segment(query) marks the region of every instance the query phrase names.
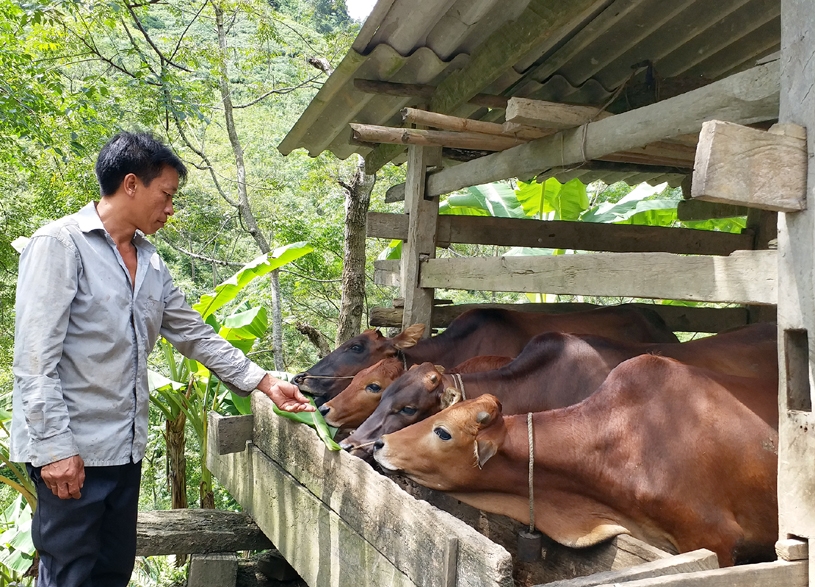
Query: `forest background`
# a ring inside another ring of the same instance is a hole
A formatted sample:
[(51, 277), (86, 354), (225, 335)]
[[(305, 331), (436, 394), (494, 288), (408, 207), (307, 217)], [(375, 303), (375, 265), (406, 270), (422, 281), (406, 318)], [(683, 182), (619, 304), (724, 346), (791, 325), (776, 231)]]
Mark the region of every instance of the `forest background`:
[[(93, 167), (100, 145), (119, 130), (149, 130), (170, 144), (190, 167), (190, 178), (175, 200), (176, 214), (152, 240), (191, 304), (216, 290), (219, 284), (240, 270), (245, 278), (209, 319), (264, 368), (285, 373), (305, 370), (338, 343), (366, 327), (367, 309), (390, 304), (398, 291), (373, 284), (373, 259), (399, 255), (398, 243), (364, 242), (364, 214), (366, 210), (402, 212), (402, 203), (384, 204), (385, 189), (404, 180), (404, 169), (388, 165), (372, 177), (364, 174), (356, 157), (341, 162), (328, 153), (312, 158), (300, 150), (283, 158), (275, 149), (350, 46), (361, 24), (350, 18), (344, 0), (60, 0), (27, 2), (0, 0), (0, 426), (7, 426), (11, 408), (14, 307), (19, 241), (47, 222), (73, 212), (99, 196)], [(156, 380), (140, 508), (198, 507), (239, 508), (202, 467), (202, 417), (209, 407), (235, 413), (243, 409), (199, 368), (160, 343), (150, 359), (151, 368), (165, 378)], [(472, 188), (444, 199), (441, 212), (607, 222), (676, 225), (677, 189), (637, 189), (622, 184), (585, 186), (576, 180), (563, 186), (552, 180), (543, 185), (508, 182)], [(0, 584), (19, 579), (31, 563), (32, 547), (26, 533), (31, 488), (22, 472), (6, 461), (0, 472)], [(169, 585), (177, 571), (167, 564), (142, 561), (133, 584)], [(542, 296), (444, 291), (437, 295), (458, 302), (543, 300)], [(505, 248), (457, 244), (440, 255), (479, 256), (508, 253)], [(734, 232), (744, 227), (744, 218), (683, 225)], [(514, 250), (511, 254), (562, 254), (566, 251)], [(7, 457), (7, 437), (0, 428), (0, 460)]]

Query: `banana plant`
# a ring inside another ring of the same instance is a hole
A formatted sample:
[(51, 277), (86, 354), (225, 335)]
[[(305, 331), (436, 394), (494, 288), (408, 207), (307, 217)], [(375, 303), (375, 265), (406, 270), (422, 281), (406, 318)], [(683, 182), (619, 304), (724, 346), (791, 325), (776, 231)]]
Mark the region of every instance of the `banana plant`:
[[(166, 421), (165, 434), (170, 471), (170, 480), (173, 507), (186, 507), (186, 470), (184, 429), (188, 422), (198, 439), (201, 450), (202, 475), (199, 496), (201, 507), (214, 507), (211, 472), (206, 468), (207, 438), (207, 414), (210, 410), (235, 413), (234, 406), (246, 400), (230, 392), (209, 370), (196, 361), (179, 356), (163, 337), (158, 343), (168, 377), (153, 371), (148, 373), (151, 403), (161, 412)], [(247, 354), (268, 329), (266, 308), (252, 306), (245, 302), (238, 305), (227, 315), (220, 319), (215, 313), (233, 302), (252, 281), (312, 251), (312, 247), (303, 241), (283, 247), (253, 260), (228, 279), (217, 286), (212, 294), (206, 294), (193, 306), (218, 333), (235, 347)]]

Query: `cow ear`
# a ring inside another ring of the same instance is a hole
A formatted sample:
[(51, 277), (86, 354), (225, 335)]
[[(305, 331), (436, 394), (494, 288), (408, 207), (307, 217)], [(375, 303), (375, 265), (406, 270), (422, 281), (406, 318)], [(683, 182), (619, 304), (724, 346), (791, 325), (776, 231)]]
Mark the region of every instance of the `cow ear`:
[(410, 326), (398, 335), (392, 339), (394, 346), (398, 349), (405, 349), (414, 346), (421, 338), (425, 330), (425, 325), (420, 323)]
[(497, 453), (498, 447), (492, 438), (477, 438), (474, 444), (475, 456), (478, 467), (481, 469), (487, 461)]
[(445, 373), (445, 367), (441, 365), (434, 365), (434, 367), (438, 373), (443, 374)]
[(443, 391), (441, 398), (441, 409), (445, 409), (461, 401), (461, 394), (459, 390), (454, 388), (448, 387)]

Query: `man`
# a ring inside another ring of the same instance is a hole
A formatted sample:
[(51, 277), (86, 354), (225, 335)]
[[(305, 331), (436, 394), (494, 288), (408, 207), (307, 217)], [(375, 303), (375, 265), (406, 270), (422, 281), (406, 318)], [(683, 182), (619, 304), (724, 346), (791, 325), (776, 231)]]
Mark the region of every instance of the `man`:
[(95, 166), (102, 199), (35, 232), (22, 254), (17, 288), (11, 460), (26, 463), (37, 490), (38, 504), (32, 524), (33, 539), (40, 556), (39, 587), (126, 587), (134, 567), (138, 497), (142, 460), (147, 439), (148, 409), (147, 358), (159, 336), (163, 336), (186, 356), (202, 362), (231, 389), (244, 396), (257, 387), (282, 409), (292, 411), (314, 410), (294, 385), (274, 379), (215, 333), (185, 301), (153, 246), (143, 237), (159, 230), (173, 213), (173, 197), (188, 172), (178, 156), (147, 133), (119, 133), (101, 149)]

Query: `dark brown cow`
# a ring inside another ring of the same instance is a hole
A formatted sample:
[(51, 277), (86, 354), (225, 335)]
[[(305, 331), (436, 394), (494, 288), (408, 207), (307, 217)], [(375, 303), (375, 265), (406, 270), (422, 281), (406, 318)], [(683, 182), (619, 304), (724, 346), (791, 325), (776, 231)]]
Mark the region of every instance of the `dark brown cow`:
[(676, 338), (655, 311), (645, 308), (623, 305), (565, 314), (551, 314), (513, 311), (504, 309), (484, 308), (470, 310), (457, 317), (444, 332), (435, 337), (420, 339), (425, 325), (415, 324), (393, 338), (387, 338), (378, 331), (370, 330), (348, 340), (305, 372), (296, 375), (293, 381), (301, 390), (316, 396), (331, 399), (344, 389), (356, 373), (387, 357), (402, 356), (408, 366), (428, 361), (450, 368), (470, 358), (481, 355), (517, 356), (532, 337), (543, 332), (553, 331), (600, 335), (616, 339), (638, 342), (677, 342)]
[[(720, 565), (774, 559), (777, 524), (776, 478), (778, 433), (730, 393), (735, 378), (748, 387), (752, 380), (722, 375), (662, 357), (642, 355), (616, 366), (596, 394), (575, 406), (533, 414), (534, 454), (534, 510), (536, 527), (559, 543), (572, 547), (586, 547), (625, 532), (656, 546), (683, 552), (707, 547), (718, 555)], [(475, 507), (529, 522), (527, 415), (502, 416), (500, 403), (494, 396), (486, 395), (455, 405), (415, 425), (382, 437), (376, 444), (374, 457), (386, 471), (402, 472), (422, 485), (451, 493), (456, 498)]]
[(727, 374), (757, 378), (757, 385), (744, 391), (751, 395), (744, 400), (766, 421), (778, 427), (776, 324), (760, 323), (706, 338), (680, 344), (642, 344), (616, 341), (596, 336), (546, 333), (533, 338), (518, 357), (504, 367), (494, 371), (464, 375), (459, 379), (438, 372), (431, 363), (425, 363), (412, 369), (394, 381), (383, 394), (376, 409), (341, 445), (363, 459), (370, 456), (372, 442), (383, 435), (398, 430), (432, 415), (461, 397), (472, 398), (488, 393), (495, 395), (502, 403), (507, 414), (549, 410), (575, 404), (592, 394), (615, 366), (632, 357), (648, 353), (672, 357), (688, 364)]
[[(353, 428), (359, 425), (372, 414), (379, 403), (383, 390), (404, 373), (404, 364), (399, 358), (392, 357), (381, 361), (359, 372), (345, 389), (333, 399), (318, 408), (329, 425), (340, 428)], [(512, 357), (494, 356), (478, 356), (470, 359), (452, 369), (449, 373), (474, 373), (497, 369), (512, 361)], [(435, 366), (439, 371), (444, 372), (444, 367)]]

